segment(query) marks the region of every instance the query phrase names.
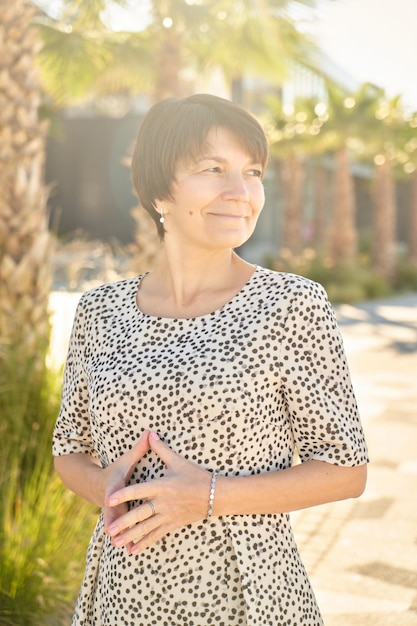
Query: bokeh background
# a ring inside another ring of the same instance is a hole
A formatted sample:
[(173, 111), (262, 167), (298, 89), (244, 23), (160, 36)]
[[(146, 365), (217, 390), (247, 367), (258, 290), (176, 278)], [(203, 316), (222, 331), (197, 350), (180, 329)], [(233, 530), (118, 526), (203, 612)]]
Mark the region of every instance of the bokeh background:
[[(378, 624), (416, 624), (416, 543), (410, 524), (415, 514), (406, 496), (417, 488), (415, 456), (415, 392), (410, 377), (417, 366), (416, 318), (417, 268), (417, 118), (416, 44), (417, 3), (413, 0), (36, 0), (0, 0), (0, 625), (67, 625), (83, 570), (85, 550), (97, 512), (64, 490), (51, 469), (50, 439), (59, 404), (62, 367), (74, 310), (80, 291), (153, 268), (161, 249), (153, 226), (133, 195), (129, 172), (130, 149), (143, 115), (153, 103), (164, 97), (206, 92), (230, 98), (251, 110), (265, 127), (271, 145), (271, 159), (265, 179), (267, 202), (254, 235), (238, 252), (251, 262), (308, 276), (324, 284), (344, 330), (375, 464), (362, 510), (349, 503), (293, 516), (307, 564), (317, 581), (329, 625)], [(387, 550), (378, 527), (391, 538), (392, 551)]]

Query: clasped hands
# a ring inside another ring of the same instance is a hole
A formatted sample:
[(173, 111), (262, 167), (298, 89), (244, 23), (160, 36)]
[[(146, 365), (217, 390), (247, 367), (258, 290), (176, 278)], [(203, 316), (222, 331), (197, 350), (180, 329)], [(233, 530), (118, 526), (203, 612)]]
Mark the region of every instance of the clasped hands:
[[(180, 456), (162, 442), (156, 433), (145, 431), (137, 443), (114, 463), (103, 470), (104, 478), (104, 503), (103, 512), (105, 532), (111, 536), (112, 545), (119, 548), (125, 546), (130, 555), (138, 554), (175, 529), (205, 518), (207, 512), (207, 508), (211, 477), (210, 472)], [(150, 481), (126, 486), (137, 463), (151, 449), (163, 461), (167, 468), (164, 476)], [(128, 502), (141, 500), (142, 504), (128, 510)]]

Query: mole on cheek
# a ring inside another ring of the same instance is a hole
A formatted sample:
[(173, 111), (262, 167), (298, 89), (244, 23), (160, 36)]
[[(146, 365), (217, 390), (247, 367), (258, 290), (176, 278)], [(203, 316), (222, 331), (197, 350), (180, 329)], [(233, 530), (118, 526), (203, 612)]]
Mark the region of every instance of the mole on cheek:
[(193, 211), (190, 210), (189, 213), (189, 215), (193, 215)]

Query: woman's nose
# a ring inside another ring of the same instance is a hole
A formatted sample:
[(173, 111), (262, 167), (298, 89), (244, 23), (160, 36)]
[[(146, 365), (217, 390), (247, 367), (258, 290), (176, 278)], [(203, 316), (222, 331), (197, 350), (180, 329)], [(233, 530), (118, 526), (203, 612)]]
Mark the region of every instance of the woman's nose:
[(249, 200), (249, 193), (248, 189), (247, 182), (242, 174), (235, 174), (228, 176), (225, 182), (225, 187), (222, 194), (222, 198), (229, 200), (244, 201), (244, 202)]

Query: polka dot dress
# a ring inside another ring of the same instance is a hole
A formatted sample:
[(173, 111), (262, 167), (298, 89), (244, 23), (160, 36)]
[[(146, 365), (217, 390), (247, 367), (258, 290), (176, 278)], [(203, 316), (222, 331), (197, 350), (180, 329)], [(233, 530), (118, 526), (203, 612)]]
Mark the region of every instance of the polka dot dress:
[[(84, 294), (79, 304), (73, 328), (64, 378), (62, 405), (54, 433), (54, 455), (82, 452), (95, 455), (104, 468), (135, 443), (144, 429), (152, 429), (179, 454), (223, 475), (247, 475), (290, 468), (296, 447), (302, 461), (316, 459), (350, 467), (367, 462), (367, 453), (344, 353), (334, 316), (322, 286), (301, 277), (278, 273), (258, 267), (241, 291), (227, 304), (210, 314), (190, 319), (172, 319), (144, 315), (137, 307), (135, 298), (141, 277), (103, 286)], [(320, 626), (322, 619), (294, 541), (287, 514), (219, 516), (194, 523), (169, 534), (141, 554), (129, 557), (124, 549), (112, 548), (100, 517), (88, 549), (86, 569), (73, 620), (73, 626), (285, 626)], [(130, 482), (151, 480), (164, 474), (164, 465), (151, 450), (139, 463)]]

